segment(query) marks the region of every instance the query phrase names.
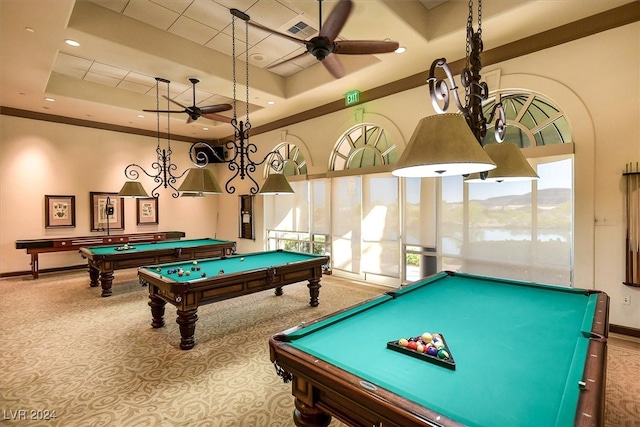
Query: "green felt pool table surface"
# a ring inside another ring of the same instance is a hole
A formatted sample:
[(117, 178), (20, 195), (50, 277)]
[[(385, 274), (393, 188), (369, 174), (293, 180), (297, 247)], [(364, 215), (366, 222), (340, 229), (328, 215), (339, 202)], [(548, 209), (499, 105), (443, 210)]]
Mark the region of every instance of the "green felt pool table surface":
[[(248, 271), (287, 265), (293, 263), (307, 261), (320, 258), (323, 256), (310, 254), (287, 251), (267, 251), (247, 254), (241, 254), (220, 258), (202, 259), (198, 260), (164, 264), (162, 265), (149, 267), (149, 270), (154, 271), (168, 279), (177, 283), (195, 283), (202, 278), (203, 272), (206, 278), (213, 278), (220, 275), (229, 275), (241, 273), (245, 273)], [(181, 276), (176, 272), (169, 273), (171, 270), (182, 269), (184, 272), (189, 271), (189, 275), (184, 274)], [(200, 267), (200, 271), (193, 271), (192, 267)]]
[(180, 348), (187, 351), (195, 345), (195, 326), (197, 319), (196, 313), (199, 306), (268, 289), (275, 289), (275, 296), (283, 295), (283, 286), (307, 280), (310, 298), (309, 303), (312, 307), (318, 306), (320, 285), (324, 267), (328, 266), (329, 256), (278, 250), (234, 255), (216, 258), (201, 259), (148, 266), (139, 268), (138, 274), (141, 281), (149, 286), (152, 327), (157, 328), (164, 326), (164, 309), (167, 302), (176, 307), (181, 337)]
[[(473, 426), (573, 426), (580, 394), (588, 392), (580, 387), (592, 337), (603, 340), (606, 335), (606, 325), (598, 325), (594, 318), (608, 311), (608, 298), (601, 293), (572, 288), (539, 285), (460, 274), (448, 275), (443, 273), (394, 292), (389, 293), (308, 326), (284, 334), (279, 339), (294, 348), (354, 375), (363, 381), (385, 389), (462, 424)], [(453, 370), (386, 348), (386, 342), (420, 335), (424, 332), (443, 334), (456, 365)], [(603, 385), (587, 383), (587, 388), (597, 388)]]
[(201, 238), (199, 239), (176, 240), (166, 241), (162, 241), (147, 243), (139, 243), (129, 244), (127, 249), (122, 249), (125, 245), (117, 245), (101, 246), (87, 247), (86, 249), (96, 255), (123, 254), (131, 254), (149, 251), (182, 248), (187, 248), (199, 246), (221, 244), (229, 241), (210, 238)]

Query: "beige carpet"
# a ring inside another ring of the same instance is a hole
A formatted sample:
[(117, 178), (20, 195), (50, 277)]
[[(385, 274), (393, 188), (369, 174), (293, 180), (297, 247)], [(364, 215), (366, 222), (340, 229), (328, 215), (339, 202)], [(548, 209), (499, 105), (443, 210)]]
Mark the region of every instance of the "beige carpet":
[[(304, 283), (284, 287), (284, 296), (278, 297), (267, 291), (201, 307), (198, 312), (195, 348), (185, 352), (178, 348), (180, 338), (173, 307), (167, 306), (165, 328), (151, 329), (147, 290), (137, 283), (136, 269), (117, 271), (113, 297), (100, 298), (100, 288), (90, 288), (88, 274), (80, 271), (42, 275), (37, 281), (26, 277), (0, 279), (0, 424), (38, 426), (270, 426), (277, 427), (292, 426), (293, 401), (289, 385), (281, 382), (269, 360), (268, 338), (275, 333), (353, 304), (379, 293), (379, 288), (352, 285), (349, 281), (330, 276), (323, 277), (319, 308), (310, 308), (308, 291)], [(607, 397), (607, 426), (640, 426), (640, 349), (610, 346)], [(17, 422), (15, 418), (47, 415), (55, 411), (56, 420)], [(343, 426), (335, 419), (330, 426)]]

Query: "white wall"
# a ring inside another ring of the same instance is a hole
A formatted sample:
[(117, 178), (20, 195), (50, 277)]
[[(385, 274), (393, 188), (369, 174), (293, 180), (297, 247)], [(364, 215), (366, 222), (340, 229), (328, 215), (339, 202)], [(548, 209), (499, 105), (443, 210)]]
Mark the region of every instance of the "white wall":
[[(152, 172), (151, 164), (156, 158), (155, 151), (157, 139), (147, 137), (0, 115), (0, 273), (30, 271), (30, 257), (25, 250), (15, 250), (15, 240), (55, 237), (101, 235), (105, 232), (91, 232), (89, 192), (118, 192), (125, 181), (124, 170), (129, 163), (137, 163)], [(161, 187), (159, 201), (159, 225), (136, 225), (136, 200), (125, 198), (125, 231), (111, 231), (112, 235), (154, 231), (184, 231), (187, 238), (214, 237), (216, 233), (217, 195), (203, 198), (173, 198), (170, 191)], [(45, 229), (44, 195), (74, 195), (76, 199), (76, 228)], [(63, 266), (86, 264), (77, 252), (41, 254), (39, 260), (40, 270)], [(188, 156), (189, 142), (172, 142), (173, 162), (177, 164), (179, 174), (191, 165)], [(150, 177), (144, 176), (139, 180), (150, 195), (155, 185)], [(166, 148), (166, 141), (162, 141), (160, 146)]]
[[(622, 172), (626, 163), (640, 161), (640, 22), (485, 68), (483, 74), (500, 71), (499, 87), (538, 91), (553, 100), (567, 114), (576, 146), (575, 286), (603, 290), (611, 297), (611, 323), (640, 329), (640, 289), (623, 285), (625, 220)], [(89, 235), (88, 191), (118, 191), (124, 179), (122, 172), (126, 164), (136, 161), (148, 166), (153, 160), (155, 139), (0, 116), (2, 135), (0, 141), (0, 273), (29, 270), (29, 256), (15, 249), (15, 240), (69, 234), (69, 230), (44, 230), (44, 194), (76, 194), (78, 207), (76, 235)], [(255, 159), (260, 159), (281, 141), (284, 132), (302, 148), (309, 165), (309, 175), (326, 173), (330, 151), (342, 133), (352, 125), (366, 120), (382, 125), (391, 132), (394, 142), (403, 148), (420, 118), (433, 114), (426, 85), (418, 88), (302, 123), (251, 137), (251, 141), (260, 147)], [(238, 239), (238, 195), (248, 193), (249, 182), (236, 179), (237, 193), (192, 200), (172, 200), (168, 193), (161, 193), (159, 230), (184, 230), (191, 237), (214, 236), (237, 241), (240, 253), (263, 249), (262, 200), (255, 196), (257, 240)], [(76, 256), (43, 255), (41, 268), (63, 265), (78, 261)], [(127, 204), (126, 232), (145, 231), (135, 225), (133, 200)], [(173, 150), (180, 169), (186, 168), (189, 162), (184, 148)], [(219, 165), (215, 169), (222, 186), (229, 177), (228, 171)], [(627, 295), (631, 296), (631, 305), (623, 305), (620, 300)], [(28, 165), (36, 172), (28, 172)]]

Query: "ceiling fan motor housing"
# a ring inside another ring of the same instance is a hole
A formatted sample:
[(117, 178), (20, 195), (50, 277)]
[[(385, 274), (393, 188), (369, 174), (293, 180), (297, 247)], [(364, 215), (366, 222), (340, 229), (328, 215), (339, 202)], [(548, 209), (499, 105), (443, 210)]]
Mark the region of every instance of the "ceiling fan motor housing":
[(326, 37), (318, 36), (310, 40), (307, 46), (307, 50), (316, 58), (321, 61), (334, 51), (335, 43), (330, 41)]

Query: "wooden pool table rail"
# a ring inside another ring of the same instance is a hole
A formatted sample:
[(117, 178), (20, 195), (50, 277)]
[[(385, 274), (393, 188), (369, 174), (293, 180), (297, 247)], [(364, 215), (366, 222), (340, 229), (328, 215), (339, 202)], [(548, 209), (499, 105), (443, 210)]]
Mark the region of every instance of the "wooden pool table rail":
[(170, 231), (166, 232), (156, 232), (125, 234), (111, 235), (78, 236), (22, 240), (17, 240), (15, 244), (17, 249), (26, 249), (27, 254), (31, 255), (31, 272), (33, 279), (39, 278), (39, 254), (44, 253), (73, 251), (77, 251), (84, 246), (98, 246), (131, 243), (139, 243), (168, 240), (175, 240), (185, 237), (185, 233), (181, 231)]
[(201, 279), (196, 278), (190, 282), (178, 283), (150, 269), (140, 268), (138, 273), (141, 283), (148, 285), (153, 328), (159, 328), (165, 325), (164, 316), (166, 302), (174, 305), (177, 309), (177, 317), (176, 321), (179, 325), (181, 337), (180, 349), (187, 350), (193, 348), (195, 344), (195, 327), (197, 319), (197, 310), (199, 306), (216, 302), (269, 289), (275, 289), (275, 295), (279, 296), (283, 294), (282, 287), (291, 284), (307, 280), (310, 297), (309, 304), (314, 307), (319, 305), (319, 291), (323, 268), (329, 261), (329, 257), (323, 256), (309, 259), (303, 262), (296, 262), (237, 273), (218, 276), (211, 276)]
[(96, 287), (100, 284), (102, 290), (101, 297), (107, 297), (112, 295), (112, 287), (115, 270), (139, 267), (145, 265), (151, 265), (206, 258), (227, 256), (236, 252), (236, 241), (216, 241), (215, 243), (181, 247), (174, 247), (144, 251), (138, 253), (125, 251), (108, 254), (98, 254), (93, 252), (89, 246), (80, 248), (81, 256), (87, 259), (91, 287)]
[[(366, 304), (381, 297), (375, 297), (366, 301), (272, 336), (269, 341), (270, 357), (278, 375), (286, 382), (292, 382), (292, 393), (295, 398), (294, 421), (297, 426), (314, 427), (326, 427), (334, 416), (346, 424), (355, 426), (366, 425), (390, 427), (422, 427), (426, 426), (459, 427), (464, 425), (443, 415), (366, 381), (357, 376), (298, 349), (288, 343), (287, 335), (309, 326)], [(598, 295), (595, 313), (590, 332), (584, 331), (590, 338), (582, 377), (585, 385), (580, 394), (573, 426), (586, 427), (603, 426), (606, 379), (606, 365), (609, 316), (609, 298), (606, 293), (598, 291), (587, 291)], [(395, 298), (394, 290), (384, 293)]]

